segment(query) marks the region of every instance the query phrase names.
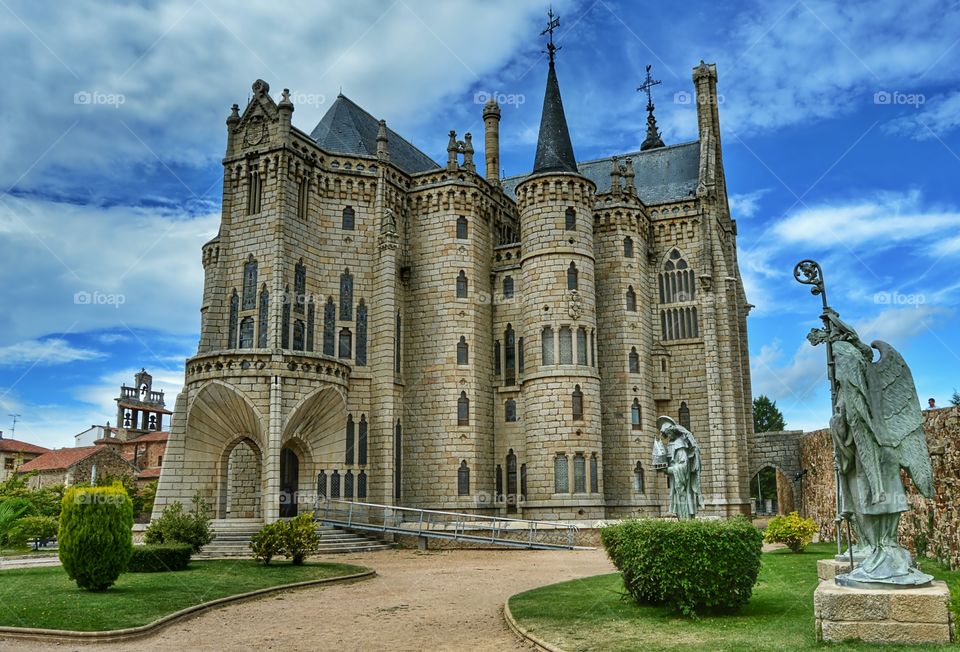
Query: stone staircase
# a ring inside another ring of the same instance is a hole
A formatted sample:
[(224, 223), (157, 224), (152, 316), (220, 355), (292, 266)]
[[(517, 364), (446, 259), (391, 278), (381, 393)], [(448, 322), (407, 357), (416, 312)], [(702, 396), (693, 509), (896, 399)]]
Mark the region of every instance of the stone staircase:
[[(261, 521), (243, 519), (217, 520), (211, 524), (216, 536), (200, 553), (194, 555), (194, 559), (233, 558), (251, 558), (249, 543), (252, 537), (263, 525)], [(356, 553), (393, 549), (394, 545), (375, 538), (347, 531), (330, 526), (318, 525), (317, 528), (321, 536), (319, 554), (333, 554)]]

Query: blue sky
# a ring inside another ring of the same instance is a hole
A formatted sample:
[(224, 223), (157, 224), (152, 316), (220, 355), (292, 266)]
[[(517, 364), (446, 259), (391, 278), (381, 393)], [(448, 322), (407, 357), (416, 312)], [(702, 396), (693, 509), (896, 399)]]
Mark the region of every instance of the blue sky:
[[(275, 97), (287, 86), (296, 106), (293, 123), (309, 132), (341, 90), (438, 160), (444, 160), (448, 129), (473, 133), (482, 148), (481, 104), (491, 92), (502, 96), (501, 163), (508, 176), (532, 167), (546, 68), (542, 49), (546, 2), (433, 3), (404, 0), (357, 3), (228, 3), (209, 0), (123, 3), (71, 2), (51, 12), (39, 2), (0, 2), (0, 59), (5, 62), (6, 103), (0, 115), (0, 298), (0, 427), (9, 437), (11, 414), (21, 414), (15, 436), (49, 446), (71, 445), (74, 433), (115, 417), (112, 399), (138, 368), (147, 366), (172, 403), (183, 377), (183, 360), (196, 350), (202, 278), (199, 246), (217, 231), (226, 120), (231, 103), (245, 104), (255, 78), (267, 80)], [(807, 345), (803, 336), (817, 321), (819, 301), (791, 279), (794, 262), (811, 256), (823, 263), (832, 305), (868, 339), (886, 339), (900, 349), (912, 367), (920, 395), (945, 404), (959, 381), (960, 211), (960, 4), (920, 0), (853, 3), (816, 2), (650, 3), (566, 0), (552, 3), (560, 17), (558, 73), (575, 151), (580, 160), (636, 149), (644, 137), (644, 99), (635, 91), (649, 62), (662, 84), (654, 89), (658, 120), (667, 144), (695, 138), (695, 110), (685, 100), (692, 68), (702, 59), (717, 64), (724, 157), (734, 217), (738, 220), (741, 269), (754, 310), (748, 322), (755, 392), (777, 399), (790, 428), (825, 426), (829, 413), (822, 352)]]

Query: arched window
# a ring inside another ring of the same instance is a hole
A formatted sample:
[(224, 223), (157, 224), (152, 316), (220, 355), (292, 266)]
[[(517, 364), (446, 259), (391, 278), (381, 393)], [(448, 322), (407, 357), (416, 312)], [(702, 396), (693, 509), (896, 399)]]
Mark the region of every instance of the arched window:
[(568, 290), (578, 290), (578, 271), (575, 263), (571, 262), (568, 268), (567, 273), (567, 284)]
[(510, 275), (506, 275), (503, 280), (503, 292), (504, 298), (509, 299), (514, 298), (514, 278)]
[(629, 356), (629, 373), (640, 373), (640, 366), (639, 355), (637, 351), (636, 347), (632, 347)]
[(254, 336), (254, 321), (253, 317), (245, 317), (240, 321), (239, 340), (238, 348), (253, 348)]
[(527, 483), (527, 468), (525, 463), (520, 465), (520, 499), (521, 501), (525, 500), (528, 492)]
[(559, 454), (555, 456), (554, 465), (555, 485), (554, 490), (555, 493), (569, 493), (568, 461), (566, 455)]
[(344, 476), (344, 497), (347, 499), (352, 499), (354, 496), (354, 478), (352, 470), (348, 469)]
[(517, 508), (518, 478), (517, 458), (512, 448), (510, 448), (506, 457), (506, 494), (508, 512), (515, 512)]
[(494, 370), (495, 376), (500, 376), (502, 373), (502, 366), (501, 345), (499, 340), (495, 340), (494, 345)]
[(289, 286), (285, 286), (284, 291), (281, 309), (281, 323), (280, 327), (281, 335), (281, 348), (286, 349), (290, 348), (290, 329), (291, 307), (291, 300)]
[(227, 348), (232, 349), (237, 347), (237, 326), (239, 307), (239, 297), (235, 288), (230, 297), (229, 320)]
[(365, 415), (361, 415), (359, 425), (357, 455), (358, 458), (357, 463), (362, 466), (367, 464), (368, 450), (368, 425)]
[(681, 402), (680, 407), (678, 412), (679, 422), (680, 425), (688, 430), (691, 430), (691, 426), (690, 411), (688, 407), (686, 402)]
[(542, 331), (541, 337), (542, 343), (542, 365), (551, 365), (555, 364), (554, 348), (555, 346), (553, 329), (547, 325)]
[(367, 498), (367, 477), (365, 471), (361, 470), (357, 477), (357, 492), (358, 498), (362, 500)]
[(516, 401), (513, 399), (509, 399), (504, 403), (504, 408), (505, 422), (517, 422)]
[(660, 311), (661, 325), (661, 339), (665, 341), (693, 338), (699, 337), (697, 309), (694, 305), (689, 307), (668, 308)]
[(312, 296), (308, 303), (307, 314), (306, 339), (306, 350), (311, 352), (314, 351), (315, 312), (315, 305)]
[(456, 280), (456, 298), (468, 298), (468, 281), (464, 270), (460, 270)]
[(572, 329), (568, 326), (562, 326), (559, 331), (560, 347), (560, 364), (573, 364), (573, 340)]
[(577, 452), (574, 457), (574, 493), (586, 493), (586, 468), (584, 456), (582, 452)]
[(353, 415), (351, 414), (347, 416), (346, 433), (345, 454), (344, 463), (349, 466), (354, 464), (355, 454), (355, 424)]
[(518, 367), (519, 373), (524, 373), (524, 338), (522, 337), (518, 339), (517, 347)]
[(293, 350), (302, 351), (305, 349), (305, 326), (304, 321), (300, 319), (295, 319), (293, 326)]
[(466, 341), (465, 336), (461, 336), (457, 345), (457, 365), (465, 365), (469, 364), (469, 346)]
[(642, 423), (641, 419), (642, 415), (639, 401), (636, 397), (633, 401), (631, 408), (631, 424), (633, 430), (642, 430)]
[(356, 346), (355, 359), (357, 366), (365, 366), (367, 362), (367, 333), (368, 311), (364, 300), (362, 299), (358, 302), (356, 326), (357, 327), (356, 338)]
[(262, 183), (259, 173), (256, 169), (250, 172), (248, 192), (247, 209), (247, 214), (251, 215), (259, 213), (261, 209)]
[(355, 210), (349, 205), (343, 209), (342, 216), (342, 229), (347, 230), (355, 230)]
[(323, 346), (323, 354), (330, 356), (335, 355), (335, 335), (336, 307), (332, 296), (327, 299), (324, 309)]
[(300, 180), (298, 187), (297, 204), (297, 216), (301, 219), (306, 219), (308, 211), (309, 187), (309, 181), (306, 177)]
[(339, 346), (338, 357), (341, 358), (348, 359), (352, 357), (352, 335), (349, 328), (341, 328), (339, 335)]
[(634, 249), (632, 237), (626, 236), (623, 241), (624, 257), (629, 258), (634, 257)]
[(341, 495), (341, 490), (340, 475), (338, 470), (334, 470), (330, 476), (330, 499), (339, 499)]
[(468, 222), (467, 217), (461, 216), (457, 218), (456, 225), (456, 239), (468, 239)]
[(644, 480), (644, 470), (640, 461), (637, 461), (634, 470), (634, 491), (638, 493), (645, 493)]
[(465, 391), (461, 392), (461, 393), (457, 403), (457, 417), (459, 426), (464, 426), (469, 425), (469, 399), (468, 399)]
[(592, 453), (590, 460), (590, 492), (595, 494), (599, 492), (599, 481), (598, 458), (596, 453)]
[(662, 271), (658, 276), (658, 283), (660, 303), (665, 304), (694, 301), (696, 297), (696, 283), (694, 273), (678, 249), (672, 249), (663, 265)]
[(327, 475), (324, 470), (320, 470), (317, 477), (317, 492), (319, 497), (323, 498), (327, 498)]
[(626, 294), (626, 310), (635, 312), (637, 309), (637, 300), (636, 293), (632, 286), (628, 286)]
[(294, 283), (294, 312), (303, 314), (306, 297), (306, 268), (301, 259), (295, 266)]
[(394, 362), (394, 370), (395, 374), (400, 374), (401, 370), (402, 338), (402, 329), (401, 314), (398, 310), (396, 317), (395, 324)]
[(340, 281), (340, 319), (344, 321), (352, 320), (353, 288), (353, 277), (348, 268), (341, 274)]
[(572, 403), (572, 418), (576, 421), (583, 420), (584, 416), (583, 395), (581, 387), (578, 383), (571, 395)]
[(457, 476), (458, 474), (458, 496), (469, 496), (470, 492), (470, 471), (466, 461), (462, 460), (459, 466)]
[(244, 264), (243, 273), (243, 281), (242, 310), (250, 310), (256, 308), (257, 279), (258, 277), (258, 266), (252, 255), (248, 257), (248, 261)]
[(585, 327), (579, 327), (577, 333), (577, 365), (588, 366), (587, 332)]
[(400, 501), (402, 494), (402, 429), (401, 422), (398, 420), (395, 426), (394, 439), (394, 496), (395, 500)]
[(502, 466), (498, 464), (495, 469), (495, 500), (498, 502), (503, 500), (503, 479)]
[(504, 380), (506, 385), (514, 385), (516, 381), (516, 348), (515, 333), (511, 324), (508, 324), (504, 333), (505, 351), (505, 376)]
[(572, 207), (568, 207), (565, 212), (565, 230), (570, 231), (576, 230), (576, 212)]

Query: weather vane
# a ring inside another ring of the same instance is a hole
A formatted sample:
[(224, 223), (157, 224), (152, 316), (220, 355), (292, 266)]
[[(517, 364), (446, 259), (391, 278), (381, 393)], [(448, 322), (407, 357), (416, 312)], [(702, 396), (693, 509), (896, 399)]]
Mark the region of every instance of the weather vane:
[(546, 52), (549, 54), (550, 63), (553, 63), (555, 52), (559, 50), (563, 46), (555, 46), (553, 42), (553, 33), (555, 29), (559, 28), (560, 22), (559, 15), (555, 15), (552, 11), (552, 5), (548, 11), (548, 23), (546, 28), (540, 34), (541, 36), (549, 33), (549, 39)]
[(651, 75), (651, 65), (647, 64), (646, 67), (646, 76), (645, 80), (641, 86), (637, 87), (637, 91), (644, 91), (646, 94), (648, 99), (647, 108), (648, 112), (652, 112), (654, 108), (651, 91), (652, 87), (661, 84), (661, 80), (654, 80)]

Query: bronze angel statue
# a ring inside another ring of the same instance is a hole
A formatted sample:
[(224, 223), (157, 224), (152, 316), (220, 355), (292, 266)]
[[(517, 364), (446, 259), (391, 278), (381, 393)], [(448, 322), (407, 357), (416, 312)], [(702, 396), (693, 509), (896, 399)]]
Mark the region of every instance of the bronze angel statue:
[[(837, 578), (838, 583), (850, 585), (868, 584), (921, 585), (933, 579), (916, 569), (910, 553), (898, 543), (898, 527), (901, 514), (910, 509), (900, 471), (905, 470), (922, 495), (933, 496), (933, 474), (923, 426), (921, 409), (911, 372), (901, 355), (887, 342), (875, 341), (869, 346), (862, 342), (854, 329), (842, 321), (833, 309), (825, 308), (825, 329), (812, 329), (808, 338), (813, 345), (831, 341), (835, 392), (834, 411), (830, 425), (839, 470), (840, 510), (843, 517), (852, 520), (859, 539), (858, 551), (865, 556), (853, 571)], [(874, 362), (874, 348), (880, 353)]]

